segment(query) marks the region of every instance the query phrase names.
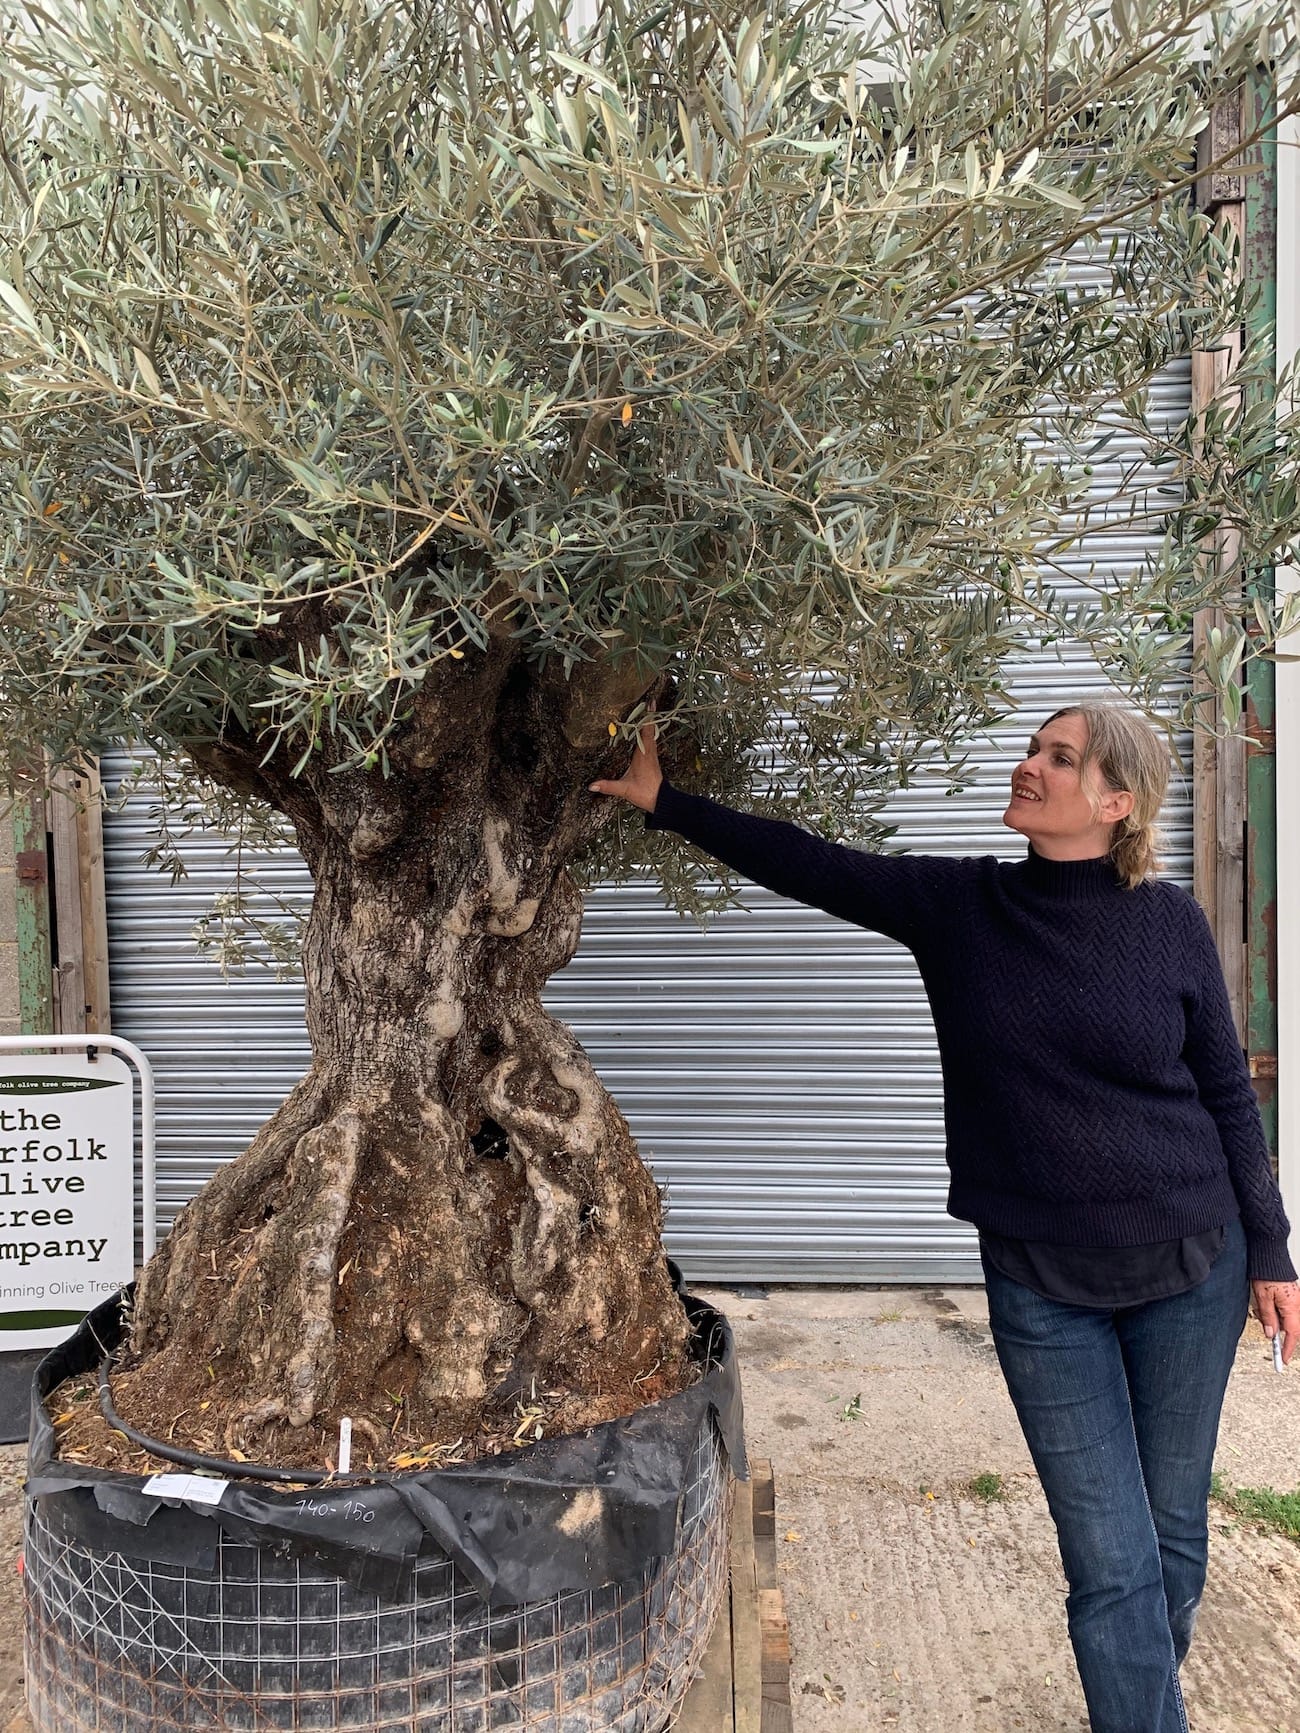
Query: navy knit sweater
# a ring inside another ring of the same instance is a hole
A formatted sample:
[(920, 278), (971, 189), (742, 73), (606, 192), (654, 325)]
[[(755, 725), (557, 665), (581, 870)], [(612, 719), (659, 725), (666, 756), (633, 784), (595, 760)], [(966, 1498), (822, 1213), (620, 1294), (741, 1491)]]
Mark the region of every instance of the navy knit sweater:
[(746, 815), (664, 783), (649, 827), (674, 830), (758, 884), (903, 943), (915, 955), (933, 1013), (943, 1072), (951, 1214), (1001, 1236), (1079, 1246), (1141, 1245), (1196, 1234), (1242, 1216), (1252, 1279), (1295, 1280), (1287, 1246), (1288, 1224), (1269, 1161), (1258, 1110), (1233, 1024), (1217, 952), (1200, 908), (1183, 889), (1161, 880), (1126, 889), (1108, 858), (1053, 863), (1030, 850), (1025, 861), (869, 853), (825, 841), (790, 824)]

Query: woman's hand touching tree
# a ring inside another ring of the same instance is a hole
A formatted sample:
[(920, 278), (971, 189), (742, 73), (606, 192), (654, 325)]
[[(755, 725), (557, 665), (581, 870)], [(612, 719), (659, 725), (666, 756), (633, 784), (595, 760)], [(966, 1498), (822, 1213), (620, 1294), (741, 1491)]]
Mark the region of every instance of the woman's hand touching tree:
[(620, 798), (648, 813), (653, 813), (663, 780), (657, 749), (656, 724), (652, 718), (642, 725), (629, 767), (621, 779), (597, 780), (589, 785), (591, 792)]

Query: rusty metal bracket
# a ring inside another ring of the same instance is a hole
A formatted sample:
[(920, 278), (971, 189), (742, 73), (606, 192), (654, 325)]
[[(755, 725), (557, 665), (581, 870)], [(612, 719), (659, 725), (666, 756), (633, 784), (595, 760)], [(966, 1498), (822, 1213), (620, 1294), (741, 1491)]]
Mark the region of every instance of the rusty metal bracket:
[(17, 880), (24, 885), (43, 886), (48, 882), (48, 860), (44, 850), (25, 850), (17, 853), (15, 859)]

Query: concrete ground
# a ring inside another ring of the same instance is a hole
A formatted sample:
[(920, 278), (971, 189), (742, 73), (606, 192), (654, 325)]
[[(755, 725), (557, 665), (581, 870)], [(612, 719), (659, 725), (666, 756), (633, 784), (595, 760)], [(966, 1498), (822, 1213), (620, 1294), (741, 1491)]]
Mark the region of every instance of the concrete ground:
[[(779, 1564), (791, 1628), (795, 1733), (1078, 1733), (1087, 1723), (1065, 1633), (1061, 1577), (1051, 1525), (993, 1357), (982, 1290), (894, 1289), (709, 1290), (733, 1321), (740, 1348), (750, 1450), (776, 1465)], [(1247, 1524), (1214, 1507), (1210, 1581), (1185, 1682), (1193, 1733), (1300, 1733), (1300, 1544)], [(1227, 1484), (1300, 1489), (1300, 1364), (1277, 1378), (1256, 1325), (1243, 1338), (1221, 1435), (1218, 1465)], [(22, 1451), (0, 1450), (0, 1729), (21, 1701), (18, 1577)], [(971, 1492), (973, 1478), (1000, 1475), (1006, 1497), (989, 1502)]]

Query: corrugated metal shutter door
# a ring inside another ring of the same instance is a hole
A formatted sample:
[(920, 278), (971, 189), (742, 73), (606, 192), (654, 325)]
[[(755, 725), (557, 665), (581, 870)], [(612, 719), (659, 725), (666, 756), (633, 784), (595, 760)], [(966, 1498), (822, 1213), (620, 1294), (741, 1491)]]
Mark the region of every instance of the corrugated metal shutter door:
[[(974, 1231), (947, 1218), (939, 1068), (928, 1010), (911, 958), (898, 946), (757, 890), (704, 933), (665, 910), (652, 885), (601, 887), (590, 896), (579, 955), (547, 993), (550, 1007), (573, 1026), (629, 1119), (669, 1199), (667, 1243), (691, 1277), (780, 1281), (978, 1281)], [(190, 876), (173, 891), (138, 859), (148, 841), (148, 797), (137, 794), (105, 824), (114, 1028), (147, 1051), (158, 1073), (160, 1199), (165, 1223), (220, 1162), (236, 1155), (307, 1064), (299, 989), (258, 968), (228, 982), (194, 950), (190, 930), (233, 874), (219, 838), (198, 839), (186, 851)], [(894, 802), (900, 845), (916, 851), (1015, 856), (1021, 845), (1000, 826), (1008, 774), (1034, 724), (1067, 700), (1108, 690), (1094, 663), (1068, 651), (1027, 660), (1009, 682), (1020, 716), (974, 753), (972, 786), (954, 797), (923, 778)], [(1167, 869), (1182, 883), (1191, 880), (1190, 791), (1179, 784), (1167, 813)], [(1099, 576), (1138, 565), (1147, 549), (1140, 537), (1093, 541), (1088, 556)], [(258, 878), (292, 899), (308, 897), (305, 868), (288, 853), (258, 868)], [(1189, 371), (1180, 367), (1157, 386), (1157, 402), (1173, 426), (1189, 409)], [(1097, 484), (1116, 483), (1125, 452), (1116, 449)], [(128, 763), (121, 757), (104, 765), (109, 783)]]

